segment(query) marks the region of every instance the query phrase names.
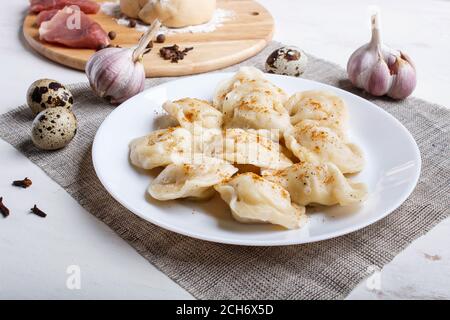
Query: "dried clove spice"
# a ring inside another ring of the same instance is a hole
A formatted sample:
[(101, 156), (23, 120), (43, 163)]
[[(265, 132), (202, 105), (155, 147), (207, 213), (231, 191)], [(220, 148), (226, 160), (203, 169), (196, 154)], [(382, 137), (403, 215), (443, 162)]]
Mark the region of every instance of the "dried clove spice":
[(185, 56), (186, 56), (188, 52), (194, 49), (193, 47), (188, 47), (182, 50), (181, 51), (178, 45), (174, 44), (173, 46), (164, 47), (160, 49), (160, 56), (165, 60), (171, 60), (172, 63), (178, 63), (179, 60), (183, 60)]
[(9, 216), (10, 212), (10, 211), (3, 203), (3, 197), (0, 197), (0, 213), (5, 217), (3, 218), (7, 218)]
[(44, 218), (48, 215), (46, 213), (41, 210), (40, 210), (35, 204), (33, 208), (31, 208), (31, 212), (38, 216), (42, 218)]
[(26, 179), (13, 181), (12, 185), (14, 186), (21, 187), (25, 189), (31, 186), (32, 184), (32, 179), (31, 181), (28, 177), (24, 178)]

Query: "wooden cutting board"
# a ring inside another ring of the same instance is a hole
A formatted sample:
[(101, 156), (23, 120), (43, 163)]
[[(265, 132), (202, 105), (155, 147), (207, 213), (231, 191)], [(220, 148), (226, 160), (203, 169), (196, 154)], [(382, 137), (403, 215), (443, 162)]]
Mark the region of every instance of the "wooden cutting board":
[[(153, 50), (143, 58), (147, 77), (176, 76), (195, 74), (220, 69), (238, 63), (259, 53), (268, 43), (272, 39), (274, 28), (274, 22), (272, 16), (263, 6), (252, 0), (218, 0), (218, 7), (235, 12), (234, 17), (224, 23), (213, 32), (205, 33), (184, 33), (168, 35), (164, 44), (155, 44)], [(96, 51), (84, 49), (75, 49), (44, 43), (39, 40), (38, 28), (34, 25), (36, 17), (35, 15), (28, 15), (24, 21), (23, 30), (25, 38), (30, 45), (38, 52), (49, 59), (56, 62), (76, 69), (83, 70), (88, 59)], [(119, 25), (113, 17), (100, 13), (90, 16), (103, 26), (106, 32), (114, 31), (118, 34), (112, 44), (124, 47), (131, 47), (136, 45), (142, 33), (126, 26)], [(159, 55), (159, 47), (177, 44), (181, 47), (194, 47), (193, 51), (189, 52), (185, 59), (176, 63), (163, 60)]]

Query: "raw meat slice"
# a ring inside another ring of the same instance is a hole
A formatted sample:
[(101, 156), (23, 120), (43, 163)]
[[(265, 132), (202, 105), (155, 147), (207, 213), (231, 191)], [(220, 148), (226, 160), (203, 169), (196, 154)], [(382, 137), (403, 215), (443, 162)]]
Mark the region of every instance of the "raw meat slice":
[(87, 14), (93, 14), (97, 13), (100, 9), (100, 5), (96, 2), (91, 0), (30, 0), (30, 8), (31, 12), (36, 13), (43, 11), (55, 9), (63, 9), (64, 7), (74, 5), (79, 7), (81, 11)]
[(49, 21), (43, 22), (40, 27), (39, 30), (40, 39), (50, 43), (55, 43), (67, 46), (73, 48), (100, 49), (109, 45), (109, 39), (107, 33), (103, 30), (101, 26), (84, 13), (80, 11), (74, 12), (72, 8), (67, 7), (55, 13), (57, 14)]
[(56, 14), (59, 10), (60, 9), (51, 9), (53, 10), (48, 10), (42, 11), (37, 15), (35, 24), (36, 24), (37, 27), (40, 27), (43, 22), (51, 20)]

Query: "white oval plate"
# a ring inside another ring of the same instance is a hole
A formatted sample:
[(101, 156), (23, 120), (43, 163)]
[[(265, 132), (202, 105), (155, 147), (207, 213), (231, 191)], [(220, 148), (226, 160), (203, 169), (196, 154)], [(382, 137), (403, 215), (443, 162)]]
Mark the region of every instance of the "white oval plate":
[(128, 209), (142, 218), (161, 227), (190, 237), (222, 243), (243, 245), (262, 246), (288, 245), (306, 243), (327, 239), (350, 233), (376, 222), (386, 216), (402, 204), (413, 190), (419, 178), (421, 163), (419, 150), (413, 138), (406, 128), (392, 116), (372, 103), (357, 96), (337, 88), (305, 79), (273, 75), (266, 75), (268, 79), (291, 94), (302, 90), (318, 89), (332, 91), (345, 100), (349, 108), (351, 140), (356, 143), (363, 149), (366, 160), (366, 168), (351, 179), (367, 183), (370, 192), (368, 200), (359, 206), (347, 207), (316, 208), (310, 217), (307, 225), (298, 230), (287, 230), (271, 225), (253, 225), (241, 224), (233, 220), (226, 204), (217, 196), (210, 201), (200, 202), (181, 200), (166, 202), (159, 202), (146, 195), (146, 190), (152, 178), (152, 174), (135, 168), (129, 162), (129, 142), (134, 138), (139, 137), (159, 128), (163, 114), (161, 106), (164, 101), (188, 97), (211, 99), (215, 88), (222, 79), (231, 77), (233, 73), (214, 73), (180, 79), (147, 90), (122, 104), (107, 117), (97, 132), (92, 149), (93, 162), (97, 175), (104, 186), (115, 199)]

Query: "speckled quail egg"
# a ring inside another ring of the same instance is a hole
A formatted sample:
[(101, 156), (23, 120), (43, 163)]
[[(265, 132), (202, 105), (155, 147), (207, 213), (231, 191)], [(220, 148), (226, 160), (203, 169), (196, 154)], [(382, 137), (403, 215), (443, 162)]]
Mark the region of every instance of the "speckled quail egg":
[(39, 148), (45, 150), (55, 150), (60, 149), (69, 144), (74, 137), (77, 131), (77, 120), (74, 114), (69, 110), (63, 107), (57, 107), (44, 110), (37, 115), (33, 122), (31, 136), (33, 143)]
[(308, 59), (305, 53), (300, 49), (296, 47), (290, 46), (282, 47), (274, 51), (268, 58), (266, 62), (266, 71), (269, 73), (299, 77), (305, 70), (307, 65)]
[(35, 115), (44, 110), (49, 108), (62, 107), (71, 110), (73, 102), (73, 97), (70, 91), (57, 81), (49, 79), (43, 79), (35, 81), (28, 90), (27, 95), (27, 102), (32, 111)]

